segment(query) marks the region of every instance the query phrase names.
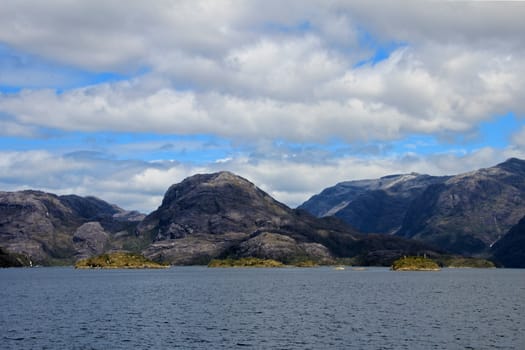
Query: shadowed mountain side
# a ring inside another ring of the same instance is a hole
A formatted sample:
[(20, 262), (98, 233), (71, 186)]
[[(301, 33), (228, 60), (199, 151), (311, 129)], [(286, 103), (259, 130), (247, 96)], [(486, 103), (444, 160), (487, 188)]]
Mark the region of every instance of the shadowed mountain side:
[(487, 252), (491, 246), (505, 235), (511, 227), (517, 223), (525, 214), (525, 161), (510, 158), (508, 161), (493, 167), (455, 176), (440, 184), (430, 186), (416, 199), (412, 203), (407, 212), (401, 228), (397, 234), (407, 238), (415, 238), (460, 254), (473, 254)]
[(520, 220), (518, 224), (511, 228), (507, 234), (492, 247), (492, 252), (496, 261), (506, 267), (519, 268), (525, 268), (525, 217)]
[(454, 176), (440, 177), (412, 174), (386, 176), (379, 179), (344, 182), (326, 189), (299, 207), (319, 216), (334, 215), (362, 232), (395, 234), (402, 237), (418, 239), (441, 249), (455, 253), (467, 255), (478, 254), (488, 254), (490, 247), (505, 235), (507, 231), (525, 215), (525, 161), (512, 158), (496, 166)]
[(11, 267), (19, 267), (30, 266), (31, 263), (29, 259), (24, 255), (17, 254), (11, 253), (5, 250), (1, 247), (0, 248), (0, 268)]
[(448, 177), (437, 177), (412, 173), (408, 174), (386, 176), (378, 179), (351, 181), (343, 182), (324, 190), (319, 194), (314, 196), (300, 206), (299, 209), (303, 209), (319, 217), (330, 216), (336, 216), (362, 232), (367, 233), (395, 233), (401, 226), (406, 212), (412, 201), (426, 189), (429, 185), (445, 181)]

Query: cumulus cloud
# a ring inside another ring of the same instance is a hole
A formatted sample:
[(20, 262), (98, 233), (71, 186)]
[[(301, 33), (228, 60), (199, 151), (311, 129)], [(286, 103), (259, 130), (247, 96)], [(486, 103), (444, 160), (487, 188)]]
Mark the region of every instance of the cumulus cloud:
[[(17, 70), (0, 68), (0, 86), (19, 85), (22, 90), (0, 95), (0, 135), (31, 138), (46, 130), (89, 133), (106, 132), (175, 135), (212, 135), (228, 143), (215, 159), (198, 162), (150, 161), (142, 156), (166, 146), (163, 141), (90, 147), (103, 153), (70, 152), (66, 154), (38, 149), (0, 152), (0, 183), (4, 189), (37, 188), (63, 193), (93, 194), (131, 209), (153, 210), (168, 186), (194, 173), (228, 169), (246, 177), (292, 207), (324, 188), (340, 181), (413, 171), (434, 174), (450, 174), (495, 164), (511, 156), (522, 156), (524, 131), (515, 134), (509, 147), (498, 149), (486, 144), (477, 150), (421, 155), (416, 144), (411, 153), (385, 152), (390, 142), (418, 135), (430, 135), (437, 139), (475, 132), (480, 122), (511, 112), (519, 119), (525, 114), (525, 81), (525, 40), (525, 4), (518, 2), (424, 2), (418, 1), (378, 3), (367, 1), (233, 1), (197, 0), (138, 2), (111, 0), (54, 2), (6, 0), (0, 12), (0, 45), (21, 55), (3, 60), (13, 68), (19, 57), (32, 57)], [(58, 85), (71, 85), (77, 72), (122, 74), (123, 80), (55, 90)], [(172, 146), (211, 153), (212, 146), (194, 142)], [(342, 151), (326, 151), (333, 140), (342, 143)], [(293, 142), (302, 146), (296, 148), (285, 146)]]
[[(211, 133), (235, 139), (282, 138), (297, 141), (323, 141), (336, 137), (352, 142), (368, 139), (386, 140), (403, 137), (410, 133), (463, 132), (473, 128), (477, 122), (511, 110), (520, 114), (525, 111), (521, 96), (525, 94), (525, 83), (518, 78), (525, 73), (525, 49), (521, 44), (523, 5), (483, 3), (430, 3), (410, 2), (408, 7), (390, 3), (378, 7), (368, 2), (334, 2), (329, 5), (315, 2), (265, 2), (189, 1), (126, 4), (125, 12), (120, 1), (53, 3), (7, 1), (0, 16), (0, 41), (15, 48), (59, 62), (97, 71), (133, 71), (147, 66), (147, 73), (138, 78), (57, 92), (43, 89), (0, 96), (0, 109), (22, 123), (66, 130), (96, 131), (101, 130), (202, 134)], [(360, 56), (372, 46), (391, 41), (407, 43), (382, 62), (357, 65)], [(363, 29), (374, 35), (378, 44), (359, 37)]]
[(521, 129), (515, 132), (512, 136), (512, 143), (516, 146), (525, 149), (525, 127), (522, 127)]
[[(411, 133), (431, 134), (472, 130), (480, 122), (511, 110), (520, 115), (525, 111), (525, 105), (520, 97), (525, 94), (525, 83), (519, 79), (521, 71), (525, 74), (525, 62), (501, 53), (482, 51), (469, 53), (450, 48), (441, 52), (441, 61), (437, 62), (432, 58), (433, 49), (418, 51), (406, 48), (397, 50), (388, 59), (373, 65), (350, 68), (321, 48), (316, 55), (300, 45), (318, 45), (310, 43), (294, 44), (285, 49), (267, 41), (231, 54), (228, 59), (234, 62), (222, 73), (232, 73), (225, 83), (230, 84), (229, 91), (217, 91), (181, 90), (164, 85), (162, 80), (156, 80), (148, 76), (128, 81), (101, 84), (58, 93), (52, 90), (23, 91), (19, 94), (0, 96), (0, 110), (24, 124), (49, 127), (66, 130), (98, 131), (103, 130), (184, 134), (212, 134), (237, 140), (279, 138), (297, 141), (325, 141), (335, 137), (351, 142), (367, 140), (389, 140), (404, 137)], [(297, 55), (281, 61), (276, 57), (281, 50), (299, 51)], [(267, 72), (268, 65), (275, 67)]]

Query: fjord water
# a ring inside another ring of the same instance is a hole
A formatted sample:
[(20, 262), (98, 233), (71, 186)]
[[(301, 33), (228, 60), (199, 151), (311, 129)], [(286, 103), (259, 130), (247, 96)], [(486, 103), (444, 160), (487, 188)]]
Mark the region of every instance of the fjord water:
[(383, 268), (369, 268), (363, 272), (350, 269), (338, 271), (331, 268), (235, 269), (210, 269), (203, 267), (176, 267), (164, 270), (76, 270), (69, 268), (0, 269), (0, 343), (2, 349), (223, 349), (241, 348), (276, 349), (525, 349), (525, 270), (495, 269), (445, 269), (439, 272), (393, 272)]

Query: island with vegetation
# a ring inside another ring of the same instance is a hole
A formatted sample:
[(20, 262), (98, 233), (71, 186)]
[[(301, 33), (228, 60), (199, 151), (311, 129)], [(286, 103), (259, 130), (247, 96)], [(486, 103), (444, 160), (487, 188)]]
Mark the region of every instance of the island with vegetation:
[(438, 264), (444, 267), (451, 268), (496, 268), (495, 264), (491, 261), (486, 259), (480, 258), (467, 257), (455, 256), (444, 256), (437, 259)]
[(272, 259), (265, 259), (254, 257), (244, 257), (240, 258), (236, 258), (216, 259), (211, 260), (208, 266), (213, 268), (220, 267), (222, 268), (227, 267), (256, 267), (269, 268), (292, 267), (301, 267), (308, 268), (313, 267), (317, 267), (320, 265), (317, 262), (309, 259), (301, 259), (293, 260), (288, 262), (284, 262)]
[(433, 260), (426, 257), (416, 256), (405, 256), (393, 262), (391, 269), (395, 271), (439, 271), (440, 269), (439, 265)]
[(262, 267), (267, 268), (282, 267), (286, 266), (281, 262), (276, 260), (270, 259), (263, 259), (251, 257), (247, 258), (243, 258), (235, 259), (231, 258), (223, 259), (215, 259), (211, 260), (208, 266), (213, 268), (222, 267)]
[(113, 253), (105, 254), (89, 258), (80, 260), (75, 264), (75, 268), (80, 269), (90, 269), (94, 268), (111, 269), (156, 269), (169, 267), (169, 265), (161, 264), (154, 261), (150, 260), (139, 254), (120, 252)]

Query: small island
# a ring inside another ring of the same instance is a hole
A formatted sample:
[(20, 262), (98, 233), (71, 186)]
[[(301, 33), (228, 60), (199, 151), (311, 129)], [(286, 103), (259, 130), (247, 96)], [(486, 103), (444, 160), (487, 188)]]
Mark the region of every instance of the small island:
[(89, 258), (80, 260), (75, 264), (75, 268), (80, 269), (93, 269), (97, 268), (106, 269), (157, 269), (170, 267), (168, 265), (164, 265), (148, 259), (141, 255), (137, 254), (122, 252), (117, 252), (113, 253), (105, 254)]
[(481, 258), (466, 257), (456, 256), (446, 256), (438, 259), (439, 264), (445, 267), (452, 268), (495, 268), (496, 266), (492, 261)]
[(263, 259), (251, 257), (247, 258), (231, 259), (232, 258), (224, 259), (214, 259), (209, 262), (208, 267), (215, 268), (238, 267), (250, 267), (267, 268), (284, 267), (285, 265), (281, 262), (271, 259)]
[(395, 271), (439, 271), (440, 269), (439, 265), (431, 259), (425, 257), (415, 256), (406, 256), (397, 260), (392, 264), (391, 269)]

